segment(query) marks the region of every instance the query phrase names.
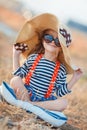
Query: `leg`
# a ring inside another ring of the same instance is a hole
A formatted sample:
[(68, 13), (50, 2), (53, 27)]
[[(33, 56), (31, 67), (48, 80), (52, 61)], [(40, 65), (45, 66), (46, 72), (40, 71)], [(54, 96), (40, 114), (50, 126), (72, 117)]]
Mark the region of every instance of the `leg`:
[(16, 94), (18, 99), (29, 101), (29, 95), (27, 90), (26, 89), (22, 80), (19, 76), (15, 76), (17, 77), (12, 78), (10, 82), (11, 87), (13, 88)]
[(63, 111), (67, 106), (67, 100), (63, 99), (59, 99), (48, 101), (46, 101), (42, 102), (44, 101), (40, 102), (32, 102), (29, 100), (29, 96), (28, 93), (26, 94), (24, 99), (22, 97), (23, 93), (22, 95), (22, 91), (25, 89), (22, 79), (18, 76), (17, 76), (13, 78), (12, 79), (10, 83), (10, 84), (15, 91), (17, 95), (18, 99), (25, 100), (28, 101), (34, 105), (36, 105), (50, 110)]
[(68, 103), (66, 99), (58, 99), (49, 101), (39, 102), (34, 102), (31, 104), (36, 105), (42, 107), (46, 109), (58, 111), (64, 111), (62, 110), (66, 109)]

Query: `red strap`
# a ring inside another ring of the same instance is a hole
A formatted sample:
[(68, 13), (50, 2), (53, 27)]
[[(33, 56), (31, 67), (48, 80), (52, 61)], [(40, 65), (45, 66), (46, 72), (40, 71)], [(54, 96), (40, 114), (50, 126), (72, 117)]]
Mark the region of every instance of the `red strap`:
[(57, 77), (60, 65), (60, 62), (56, 62), (56, 65), (54, 69), (54, 73), (53, 73), (51, 81), (46, 94), (45, 93), (45, 98), (48, 98), (50, 95), (53, 89), (54, 85), (55, 82)]
[(37, 65), (41, 58), (42, 58), (43, 54), (39, 54), (33, 64), (32, 67), (31, 67), (29, 72), (25, 78), (25, 84), (29, 85), (30, 84), (30, 80)]
[[(50, 95), (53, 89), (54, 85), (55, 82), (57, 77), (60, 65), (60, 62), (57, 61), (54, 69), (54, 73), (53, 73), (51, 81), (46, 94), (43, 96), (46, 98), (48, 98)], [(30, 80), (36, 67), (38, 64), (38, 63), (42, 57), (43, 55), (44, 54), (39, 54), (33, 64), (32, 67), (31, 67), (29, 72), (25, 78), (25, 84), (29, 85), (30, 84)]]

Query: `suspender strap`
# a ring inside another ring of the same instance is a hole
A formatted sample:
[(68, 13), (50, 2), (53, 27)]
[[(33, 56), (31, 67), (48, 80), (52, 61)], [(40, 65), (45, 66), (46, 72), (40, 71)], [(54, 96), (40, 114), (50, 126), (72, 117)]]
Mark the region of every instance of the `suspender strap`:
[(36, 67), (38, 64), (38, 63), (42, 57), (43, 54), (39, 54), (35, 60), (32, 66), (31, 67), (29, 72), (25, 78), (25, 84), (29, 85), (30, 84), (30, 80)]
[(46, 94), (45, 93), (45, 98), (48, 98), (50, 95), (54, 87), (55, 82), (57, 77), (60, 65), (60, 61), (59, 63), (57, 60), (56, 65), (54, 69), (54, 73), (53, 73), (51, 81)]
[[(54, 70), (51, 81), (46, 94), (43, 96), (46, 98), (48, 98), (52, 92), (54, 85), (55, 82), (57, 77), (60, 65), (60, 62), (57, 61), (55, 66)], [(29, 72), (25, 78), (25, 84), (28, 85), (30, 84), (30, 80), (32, 76), (34, 71), (36, 68), (36, 67), (38, 64), (43, 55), (44, 54), (39, 54), (35, 60), (32, 66), (31, 67)]]

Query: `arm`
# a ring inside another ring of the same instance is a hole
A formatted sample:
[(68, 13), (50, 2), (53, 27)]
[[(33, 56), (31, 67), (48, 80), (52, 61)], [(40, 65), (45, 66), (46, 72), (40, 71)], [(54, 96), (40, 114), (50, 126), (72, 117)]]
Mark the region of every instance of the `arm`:
[(13, 72), (14, 70), (13, 74), (17, 76), (20, 76), (21, 78), (25, 77), (28, 72), (29, 64), (27, 60), (26, 60), (24, 64), (20, 67), (20, 57), (21, 53), (28, 49), (27, 47), (26, 49), (27, 45), (25, 44), (20, 44), (20, 46), (17, 42), (13, 47)]
[(28, 51), (28, 45), (24, 43), (19, 43), (21, 44), (17, 43), (15, 45), (14, 43), (13, 50), (13, 71), (17, 70), (20, 66), (20, 61), (19, 63), (20, 59), (20, 54), (26, 51), (27, 49)]
[(60, 68), (57, 79), (56, 84), (56, 95), (60, 97), (61, 97), (71, 92), (72, 91), (69, 91), (67, 87), (66, 76), (67, 76), (65, 66), (61, 65)]
[(83, 73), (81, 69), (80, 68), (75, 71), (74, 72), (74, 73), (71, 79), (68, 83), (67, 86), (68, 90), (71, 90), (74, 85), (81, 77)]
[(56, 90), (56, 94), (61, 97), (69, 93), (70, 93), (72, 88), (75, 84), (81, 77), (83, 73), (81, 69), (77, 69), (79, 70), (74, 71), (74, 73), (71, 79), (67, 84), (66, 81), (66, 71), (63, 72), (62, 70), (62, 77), (60, 73), (60, 76), (58, 77), (60, 77), (58, 81), (58, 84)]
[(20, 50), (16, 50), (14, 46), (13, 47), (13, 71), (16, 71), (20, 66), (20, 57), (21, 51)]

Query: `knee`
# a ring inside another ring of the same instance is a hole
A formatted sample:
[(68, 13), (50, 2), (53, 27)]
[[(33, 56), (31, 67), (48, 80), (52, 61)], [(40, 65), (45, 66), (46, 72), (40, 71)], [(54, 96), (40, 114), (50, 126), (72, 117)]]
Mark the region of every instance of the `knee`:
[(65, 110), (67, 108), (68, 102), (66, 99), (57, 99), (58, 107), (58, 111), (62, 111), (61, 112)]
[(62, 106), (61, 111), (65, 110), (67, 108), (68, 104), (68, 100), (67, 99), (63, 99), (62, 102)]
[(10, 85), (14, 88), (19, 82), (21, 80), (19, 76), (15, 76), (17, 77), (13, 77), (10, 81)]

